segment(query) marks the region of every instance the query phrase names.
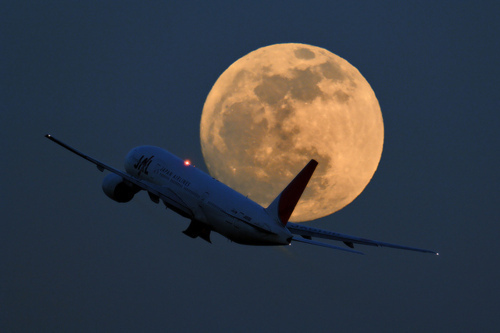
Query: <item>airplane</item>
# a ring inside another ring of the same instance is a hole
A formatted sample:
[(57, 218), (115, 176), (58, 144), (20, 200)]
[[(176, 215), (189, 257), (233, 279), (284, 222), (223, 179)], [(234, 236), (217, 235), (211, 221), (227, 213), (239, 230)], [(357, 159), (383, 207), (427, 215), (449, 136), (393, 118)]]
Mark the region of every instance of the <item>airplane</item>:
[[(182, 232), (192, 238), (200, 238), (211, 243), (210, 235), (212, 231), (216, 232), (236, 243), (248, 245), (289, 245), (293, 242), (305, 243), (358, 254), (364, 254), (354, 249), (354, 244), (386, 247), (440, 255), (434, 251), (371, 240), (307, 226), (289, 221), (293, 211), (317, 166), (318, 162), (312, 159), (271, 203), (268, 207), (264, 207), (193, 166), (188, 160), (184, 160), (161, 148), (152, 146), (140, 146), (133, 149), (127, 154), (124, 165), (125, 171), (121, 171), (95, 159), (73, 148), (47, 133), (45, 137), (97, 166), (98, 171), (107, 170), (111, 172), (103, 179), (102, 188), (105, 194), (114, 201), (121, 203), (129, 202), (141, 190), (146, 191), (152, 201), (158, 204), (161, 200), (167, 208), (190, 220), (190, 225)], [(347, 247), (338, 246), (313, 240), (313, 237), (343, 242)]]

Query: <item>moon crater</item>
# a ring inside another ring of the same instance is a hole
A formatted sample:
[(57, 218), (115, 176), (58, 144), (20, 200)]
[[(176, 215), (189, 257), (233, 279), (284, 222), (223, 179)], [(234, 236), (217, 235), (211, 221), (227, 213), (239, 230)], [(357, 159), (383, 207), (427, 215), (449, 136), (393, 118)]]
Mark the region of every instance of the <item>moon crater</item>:
[(200, 127), (200, 136), (204, 158), (210, 173), (216, 178), (266, 207), (311, 158), (317, 159), (319, 165), (291, 218), (292, 221), (306, 221), (328, 215), (344, 207), (359, 195), (371, 179), (377, 167), (381, 156), (384, 136), (383, 122), (379, 104), (371, 87), (358, 70), (345, 60), (322, 48), (303, 44), (276, 44), (256, 50), (233, 63), (219, 78), (210, 92), (204, 105)]

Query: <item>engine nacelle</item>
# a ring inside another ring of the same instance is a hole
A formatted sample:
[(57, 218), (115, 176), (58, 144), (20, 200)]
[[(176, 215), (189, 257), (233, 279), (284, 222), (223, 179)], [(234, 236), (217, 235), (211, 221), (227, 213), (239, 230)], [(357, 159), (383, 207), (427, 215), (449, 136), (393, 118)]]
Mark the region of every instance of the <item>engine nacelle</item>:
[(139, 190), (136, 186), (127, 184), (123, 179), (123, 178), (113, 173), (107, 175), (104, 179), (102, 183), (102, 188), (105, 194), (114, 201), (122, 203), (129, 202)]

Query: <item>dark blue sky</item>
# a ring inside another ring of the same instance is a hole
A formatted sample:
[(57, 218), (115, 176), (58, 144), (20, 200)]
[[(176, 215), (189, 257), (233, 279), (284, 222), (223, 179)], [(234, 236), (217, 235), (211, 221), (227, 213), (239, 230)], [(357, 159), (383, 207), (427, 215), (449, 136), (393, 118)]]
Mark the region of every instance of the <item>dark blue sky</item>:
[[(342, 1), (285, 1), (137, 2), (9, 1), (2, 6), (0, 35), (2, 174), (0, 241), (0, 332), (37, 331), (303, 331), (403, 331), (407, 332), (440, 331), (496, 331), (499, 325), (500, 197), (498, 193), (500, 163), (499, 108), (499, 4), (494, 1)], [(182, 235), (188, 221), (152, 203), (144, 193), (127, 205), (116, 204), (104, 196), (100, 187), (103, 176), (94, 166), (42, 138), (48, 132), (103, 161), (120, 168), (128, 149), (141, 144), (159, 145), (205, 169), (199, 141), (199, 122), (205, 97), (220, 74), (235, 60), (262, 46), (286, 42), (301, 42), (326, 48), (356, 66), (372, 86), (380, 102), (385, 124), (385, 145), (378, 171), (364, 192), (348, 208), (309, 224), (374, 239), (439, 250), (441, 257), (387, 249), (363, 248), (365, 257), (300, 244), (285, 248), (247, 247), (231, 243), (214, 234), (212, 245)]]

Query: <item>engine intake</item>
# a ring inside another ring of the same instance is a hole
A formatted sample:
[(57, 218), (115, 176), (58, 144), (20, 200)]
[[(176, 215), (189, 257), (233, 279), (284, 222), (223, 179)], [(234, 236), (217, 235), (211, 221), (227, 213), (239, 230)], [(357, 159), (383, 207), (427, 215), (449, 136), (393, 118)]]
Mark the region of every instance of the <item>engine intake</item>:
[(129, 202), (139, 190), (136, 186), (132, 184), (130, 185), (123, 180), (123, 178), (113, 173), (106, 176), (103, 180), (102, 184), (102, 188), (105, 194), (114, 201), (122, 203)]

